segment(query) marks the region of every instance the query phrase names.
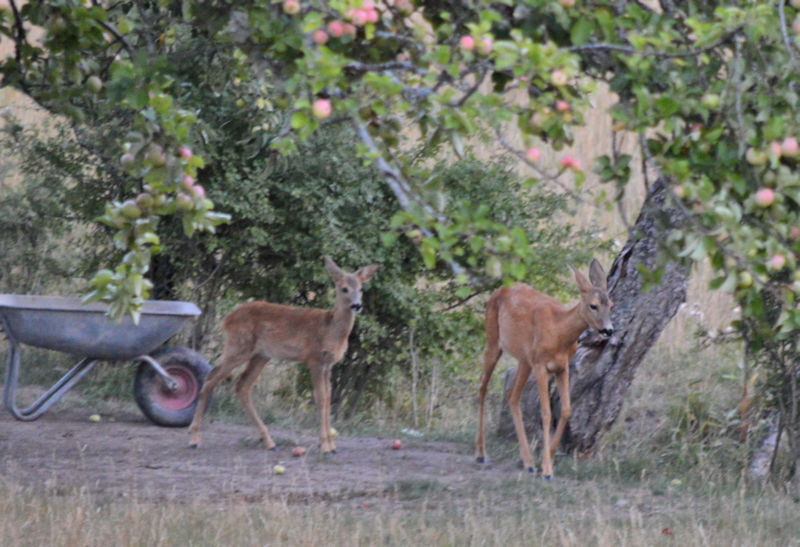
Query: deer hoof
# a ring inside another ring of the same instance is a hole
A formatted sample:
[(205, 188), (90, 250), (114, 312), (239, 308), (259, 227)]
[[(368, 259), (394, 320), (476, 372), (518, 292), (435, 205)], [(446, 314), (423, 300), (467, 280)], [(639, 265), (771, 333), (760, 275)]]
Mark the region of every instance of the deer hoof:
[(187, 446), (191, 449), (197, 449), (199, 445), (197, 444), (199, 443), (191, 443)]
[(553, 480), (553, 476), (551, 475), (544, 475), (543, 478), (544, 480), (551, 481)]
[(532, 474), (535, 474), (537, 472), (536, 468), (532, 466), (533, 467), (528, 467), (528, 472)]
[(485, 464), (487, 460), (486, 461), (486, 457), (482, 456), (476, 458), (476, 462), (480, 464)]

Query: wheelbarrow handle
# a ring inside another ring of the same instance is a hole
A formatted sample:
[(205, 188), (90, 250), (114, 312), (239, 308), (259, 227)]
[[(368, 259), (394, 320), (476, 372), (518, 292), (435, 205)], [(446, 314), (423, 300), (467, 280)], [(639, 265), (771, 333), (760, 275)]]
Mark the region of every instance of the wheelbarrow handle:
[(97, 361), (90, 358), (85, 358), (80, 361), (31, 405), (27, 408), (23, 409), (18, 408), (16, 401), (20, 364), (20, 351), (18, 343), (12, 336), (8, 336), (9, 344), (9, 356), (4, 389), (4, 402), (7, 409), (16, 419), (23, 421), (33, 421), (42, 415), (87, 374), (89, 373)]

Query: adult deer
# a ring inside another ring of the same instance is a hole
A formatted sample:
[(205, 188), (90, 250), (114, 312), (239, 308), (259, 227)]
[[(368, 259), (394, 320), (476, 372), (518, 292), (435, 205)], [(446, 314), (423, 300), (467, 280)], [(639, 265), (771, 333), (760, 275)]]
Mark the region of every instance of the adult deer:
[(252, 389), (260, 373), (270, 359), (305, 363), (310, 370), (314, 397), (320, 413), (320, 448), (323, 453), (334, 453), (336, 448), (331, 435), (330, 416), (331, 369), (343, 358), (348, 346), (348, 338), (354, 325), (355, 315), (362, 310), (362, 285), (369, 281), (378, 269), (378, 264), (366, 266), (353, 273), (342, 271), (327, 255), (324, 259), (325, 267), (334, 282), (336, 290), (334, 310), (299, 308), (265, 302), (252, 302), (241, 305), (224, 319), (225, 343), (219, 364), (209, 373), (201, 390), (193, 420), (189, 427), (191, 448), (200, 444), (200, 429), (207, 400), (218, 383), (230, 376), (238, 366), (247, 365), (236, 382), (235, 391), (246, 411), (259, 430), (266, 449), (271, 450), (276, 446), (263, 422), (259, 417), (252, 403)]
[[(483, 373), (479, 391), (479, 419), (475, 456), (479, 463), (486, 462), (486, 446), (484, 432), (485, 400), (489, 381), (499, 358), (505, 351), (518, 360), (518, 366), (514, 382), (507, 397), (519, 444), (519, 449), (524, 467), (531, 472), (535, 470), (523, 422), (520, 405), (521, 394), (532, 370), (539, 390), (543, 431), (542, 466), (545, 479), (553, 478), (552, 460), (571, 412), (569, 385), (569, 360), (576, 351), (578, 336), (589, 327), (609, 337), (613, 331), (610, 315), (612, 303), (607, 294), (606, 274), (597, 260), (592, 260), (589, 273), (590, 282), (580, 273), (570, 267), (580, 292), (580, 302), (571, 309), (565, 308), (555, 299), (539, 292), (524, 284), (501, 288), (494, 292), (487, 305), (485, 323), (487, 341), (483, 357)], [(551, 415), (548, 380), (550, 374), (554, 375), (561, 402), (561, 411), (554, 436), (550, 438)]]

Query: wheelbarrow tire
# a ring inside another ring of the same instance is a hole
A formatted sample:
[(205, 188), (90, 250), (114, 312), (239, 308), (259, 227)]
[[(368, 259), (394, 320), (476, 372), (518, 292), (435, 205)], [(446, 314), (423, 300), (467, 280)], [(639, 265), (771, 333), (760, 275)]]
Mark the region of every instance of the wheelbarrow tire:
[(147, 418), (157, 425), (169, 427), (184, 427), (189, 425), (193, 418), (197, 404), (197, 400), (205, 378), (212, 368), (203, 357), (196, 352), (184, 347), (168, 347), (151, 355), (179, 385), (178, 390), (174, 392), (168, 389), (164, 381), (151, 365), (142, 361), (137, 370), (134, 382), (134, 395), (136, 403)]

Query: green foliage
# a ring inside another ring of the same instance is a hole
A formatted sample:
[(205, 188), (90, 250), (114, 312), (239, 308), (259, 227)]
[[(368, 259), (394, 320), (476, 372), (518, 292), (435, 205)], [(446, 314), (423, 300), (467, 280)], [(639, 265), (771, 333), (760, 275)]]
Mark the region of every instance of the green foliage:
[[(85, 290), (85, 284), (80, 285), (86, 274), (84, 262), (92, 253), (73, 252), (78, 246), (83, 246), (85, 234), (91, 233), (91, 227), (86, 221), (90, 219), (76, 213), (75, 208), (84, 206), (83, 200), (76, 200), (69, 183), (80, 167), (81, 152), (72, 144), (56, 149), (41, 140), (38, 130), (26, 130), (13, 119), (9, 119), (0, 138), (0, 143), (4, 148), (26, 151), (7, 164), (0, 187), (0, 252), (3, 257), (0, 267), (0, 293), (39, 293), (62, 287), (66, 291)], [(57, 130), (54, 137), (57, 141), (65, 135)], [(24, 180), (24, 184), (17, 183), (18, 178)]]
[[(164, 250), (153, 260), (149, 275), (157, 298), (193, 300), (204, 312), (193, 333), (191, 344), (207, 353), (221, 343), (218, 323), (234, 304), (252, 298), (302, 306), (331, 307), (331, 282), (319, 258), (328, 253), (348, 270), (376, 261), (382, 265), (378, 275), (365, 289), (365, 312), (359, 317), (345, 361), (334, 369), (334, 399), (348, 416), (382, 398), (393, 404), (388, 376), (408, 377), (412, 350), (420, 361), (419, 380), (425, 386), (431, 379), (431, 362), (443, 363), (446, 375), (472, 374), (482, 338), (479, 316), (462, 304), (461, 285), (450, 282), (447, 270), (426, 271), (413, 241), (391, 227), (397, 206), (395, 197), (374, 171), (355, 159), (352, 133), (335, 127), (327, 128), (286, 158), (247, 142), (248, 155), (228, 143), (244, 143), (251, 134), (250, 123), (218, 124), (238, 99), (237, 92), (221, 96), (206, 112), (209, 129), (203, 155), (213, 160), (198, 172), (198, 178), (221, 209), (230, 212), (233, 220), (214, 235), (194, 238), (192, 245), (184, 245), (181, 219), (163, 219), (160, 228), (160, 245)], [(537, 262), (532, 264), (530, 281), (551, 292), (562, 291), (563, 261), (585, 262), (589, 254), (578, 238), (572, 242), (569, 227), (550, 220), (566, 211), (567, 200), (550, 192), (526, 190), (509, 166), (498, 162), (487, 164), (473, 159), (448, 166), (441, 174), (445, 203), (461, 206), (458, 198), (469, 198), (489, 208), (484, 214), (487, 222), (512, 226), (536, 250)], [(46, 202), (32, 201), (20, 210), (48, 208), (53, 217), (89, 220), (103, 211), (104, 200), (126, 190), (127, 178), (112, 178), (99, 169), (95, 178), (85, 176), (83, 167), (103, 159), (77, 152), (68, 134), (60, 133), (52, 137), (19, 129), (12, 132), (26, 167), (19, 191), (33, 192)], [(86, 277), (98, 261), (109, 260), (116, 250), (95, 236), (90, 244), (73, 247), (76, 262), (85, 262), (81, 275)], [(92, 151), (103, 144), (104, 132), (83, 131), (81, 140)], [(483, 285), (473, 287), (469, 299), (498, 285), (489, 277)], [(300, 393), (309, 393), (309, 379), (303, 368), (297, 381)], [(198, 102), (206, 99), (202, 86), (194, 87)], [(191, 47), (181, 50), (189, 65)], [(55, 227), (44, 241), (53, 241)]]

